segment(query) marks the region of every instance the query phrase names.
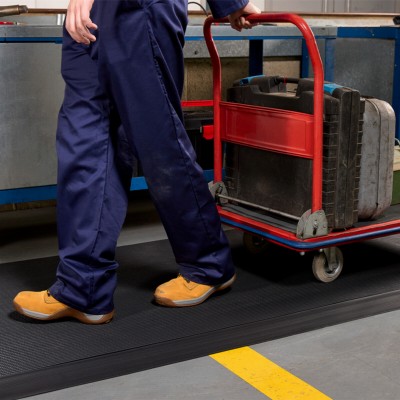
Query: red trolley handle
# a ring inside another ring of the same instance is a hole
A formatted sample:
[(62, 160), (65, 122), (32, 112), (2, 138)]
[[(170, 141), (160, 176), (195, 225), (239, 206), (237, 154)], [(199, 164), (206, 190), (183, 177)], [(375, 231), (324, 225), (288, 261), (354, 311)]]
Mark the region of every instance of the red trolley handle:
[[(313, 155), (312, 205), (312, 212), (322, 209), (322, 172), (323, 124), (323, 88), (324, 76), (322, 62), (313, 32), (303, 18), (295, 14), (283, 13), (262, 13), (249, 15), (246, 19), (251, 23), (259, 23), (272, 22), (283, 23), (292, 23), (300, 30), (305, 40), (311, 61), (314, 73), (314, 125), (313, 134), (314, 138)], [(221, 87), (221, 65), (220, 58), (211, 33), (211, 25), (214, 23), (229, 23), (228, 19), (215, 19), (210, 16), (205, 20), (203, 30), (205, 39), (210, 56), (213, 69), (214, 129), (214, 182), (222, 181), (222, 149), (220, 133), (220, 115)]]

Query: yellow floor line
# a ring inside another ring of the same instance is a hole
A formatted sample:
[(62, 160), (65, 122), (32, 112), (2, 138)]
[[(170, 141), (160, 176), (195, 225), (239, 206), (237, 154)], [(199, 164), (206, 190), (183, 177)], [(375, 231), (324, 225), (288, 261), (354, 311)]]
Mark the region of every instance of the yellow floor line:
[(244, 380), (272, 400), (331, 400), (329, 397), (261, 355), (255, 351), (248, 347), (245, 347), (210, 355), (210, 357)]

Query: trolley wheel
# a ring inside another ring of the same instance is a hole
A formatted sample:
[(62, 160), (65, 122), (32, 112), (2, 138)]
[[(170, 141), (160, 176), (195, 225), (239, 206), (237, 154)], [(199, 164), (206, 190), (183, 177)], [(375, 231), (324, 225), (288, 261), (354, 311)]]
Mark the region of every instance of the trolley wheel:
[(264, 253), (267, 249), (269, 245), (269, 242), (263, 238), (262, 237), (245, 232), (243, 235), (243, 244), (247, 251), (252, 254), (260, 254)]
[(339, 248), (335, 247), (325, 248), (321, 252), (314, 256), (312, 266), (313, 273), (316, 279), (322, 282), (326, 283), (331, 282), (337, 278), (340, 274), (343, 268), (343, 253)]

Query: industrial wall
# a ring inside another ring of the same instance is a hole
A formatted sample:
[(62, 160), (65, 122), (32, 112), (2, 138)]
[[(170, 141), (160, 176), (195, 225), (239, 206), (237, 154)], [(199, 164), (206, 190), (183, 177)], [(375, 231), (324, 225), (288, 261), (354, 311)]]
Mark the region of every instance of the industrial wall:
[[(400, 0), (253, 0), (253, 2), (263, 10), (276, 11), (307, 12), (356, 12), (369, 13), (371, 12), (386, 13), (400, 12)], [(66, 8), (68, 4), (68, 0), (25, 0), (20, 3), (32, 8)], [(15, 4), (7, 0), (0, 0), (0, 6)], [(190, 0), (189, 5), (191, 9), (200, 9)], [(206, 5), (206, 0), (196, 0), (204, 6)]]
[[(56, 161), (54, 145), (57, 115), (62, 100), (64, 85), (60, 72), (61, 42), (61, 25), (58, 12), (48, 16), (37, 14), (24, 14), (15, 19), (28, 19), (26, 27), (24, 23), (11, 27), (3, 27), (0, 36), (15, 36), (21, 39), (11, 43), (0, 42), (0, 70), (7, 79), (0, 80), (0, 90), (2, 106), (0, 113), (0, 163), (3, 167), (0, 173), (0, 212), (3, 205), (33, 201), (30, 193), (22, 195), (19, 189), (45, 187), (56, 184)], [(391, 102), (394, 91), (395, 68), (399, 63), (394, 60), (398, 41), (381, 36), (369, 38), (348, 37), (335, 39), (335, 52), (329, 51), (332, 41), (320, 38), (329, 34), (328, 30), (345, 25), (352, 27), (363, 26), (368, 22), (368, 26), (386, 27), (392, 25), (390, 32), (398, 29), (393, 26), (392, 15), (381, 16), (308, 16), (313, 25), (313, 29), (322, 29), (318, 41), (323, 59), (330, 53), (332, 63), (328, 63), (328, 67), (334, 67), (334, 82), (354, 88), (367, 95)], [(400, 0), (290, 0), (252, 0), (265, 10), (319, 13), (323, 10), (330, 12), (344, 12), (346, 7), (352, 12), (400, 12)], [(302, 45), (299, 39), (290, 40), (290, 27), (265, 26), (273, 40), (264, 40), (264, 74), (300, 77), (302, 62)], [(212, 94), (210, 58), (203, 41), (188, 39), (185, 48), (186, 73), (183, 100), (211, 99)], [(220, 40), (217, 45), (221, 51), (223, 70), (223, 96), (234, 81), (248, 75), (248, 43), (244, 41)], [(20, 3), (31, 8), (66, 8), (69, 0), (27, 0)], [(59, 41), (32, 41), (30, 37), (60, 37)], [(198, 21), (204, 18), (196, 15), (189, 30), (197, 33)], [(0, 0), (0, 6), (14, 4), (8, 1)], [(41, 22), (43, 18), (50, 18), (49, 26)], [(230, 36), (237, 33), (227, 27)]]

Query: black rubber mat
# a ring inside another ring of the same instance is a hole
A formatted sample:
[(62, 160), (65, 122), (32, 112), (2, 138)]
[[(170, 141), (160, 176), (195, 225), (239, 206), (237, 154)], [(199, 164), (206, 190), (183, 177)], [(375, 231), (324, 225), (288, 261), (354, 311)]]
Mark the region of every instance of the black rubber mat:
[(0, 265), (0, 341), (0, 400), (15, 399), (194, 358), (236, 347), (249, 345), (400, 308), (400, 238), (395, 236), (344, 246), (344, 271), (336, 281), (326, 284), (316, 281), (311, 272), (312, 254), (303, 256), (280, 247), (272, 246), (265, 255), (249, 255), (241, 244), (242, 236), (237, 230), (228, 232), (237, 269), (238, 278), (233, 288), (216, 295), (197, 307), (177, 309), (163, 308), (152, 303), (152, 293), (155, 286), (176, 275), (174, 259), (167, 240), (118, 248), (118, 259), (120, 263), (119, 284), (115, 297), (117, 315), (112, 323), (100, 326), (87, 326), (73, 320), (46, 322), (28, 320), (13, 311), (11, 303), (16, 293), (21, 290), (41, 290), (52, 284), (57, 258), (50, 258)]

